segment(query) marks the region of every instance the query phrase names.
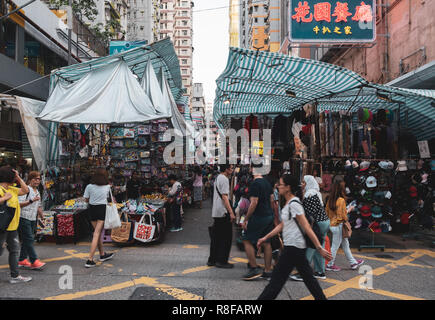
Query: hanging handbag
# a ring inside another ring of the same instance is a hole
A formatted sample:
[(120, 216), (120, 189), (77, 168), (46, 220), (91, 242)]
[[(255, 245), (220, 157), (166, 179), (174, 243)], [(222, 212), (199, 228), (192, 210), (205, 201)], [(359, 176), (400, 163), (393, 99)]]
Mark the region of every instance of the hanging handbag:
[(352, 233), (352, 229), (351, 224), (347, 221), (343, 223), (342, 234), (343, 234), (343, 238), (350, 238)]
[(129, 220), (127, 215), (125, 212), (121, 214), (121, 227), (113, 229), (112, 229), (111, 233), (111, 237), (112, 241), (116, 243), (120, 243), (124, 244), (133, 242), (134, 240), (133, 235), (134, 231), (133, 222)]
[[(0, 232), (2, 232), (6, 231), (9, 225), (14, 217), (16, 209), (8, 206), (6, 201), (1, 204), (0, 205)], [(7, 192), (8, 191), (2, 188), (0, 190), (2, 194), (0, 197), (3, 197)]]
[(153, 239), (155, 231), (156, 226), (152, 224), (152, 217), (150, 213), (145, 213), (141, 218), (139, 222), (135, 224), (133, 237), (137, 240), (144, 243), (151, 242)]
[(106, 212), (104, 225), (104, 229), (112, 229), (116, 228), (121, 227), (121, 222), (116, 204), (114, 202), (113, 196), (110, 188), (109, 190), (110, 194), (111, 204), (107, 204), (106, 207)]

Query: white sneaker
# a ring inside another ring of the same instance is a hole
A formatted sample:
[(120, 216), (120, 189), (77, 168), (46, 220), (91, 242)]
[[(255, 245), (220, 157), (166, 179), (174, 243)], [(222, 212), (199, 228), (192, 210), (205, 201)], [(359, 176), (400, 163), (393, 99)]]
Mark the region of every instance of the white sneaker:
[(24, 277), (20, 275), (19, 276), (15, 278), (11, 278), (9, 281), (11, 284), (27, 282), (31, 281), (33, 279), (30, 277)]

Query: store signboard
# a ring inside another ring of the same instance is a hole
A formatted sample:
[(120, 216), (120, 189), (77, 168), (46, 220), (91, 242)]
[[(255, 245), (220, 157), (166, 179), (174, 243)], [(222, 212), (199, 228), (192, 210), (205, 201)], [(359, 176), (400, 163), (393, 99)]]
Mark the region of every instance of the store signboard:
[(116, 54), (122, 52), (127, 51), (131, 49), (145, 45), (148, 43), (145, 39), (144, 41), (110, 41), (109, 52), (110, 55)]
[(347, 0), (343, 1), (307, 0), (290, 0), (289, 13), (289, 40), (292, 42), (305, 42), (316, 43), (320, 42), (343, 43), (351, 43), (374, 42), (376, 38), (376, 0)]

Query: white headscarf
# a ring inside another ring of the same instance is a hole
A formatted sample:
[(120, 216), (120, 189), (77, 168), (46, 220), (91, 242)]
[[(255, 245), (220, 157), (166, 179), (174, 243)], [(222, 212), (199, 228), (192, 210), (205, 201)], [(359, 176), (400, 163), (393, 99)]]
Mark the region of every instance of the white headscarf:
[(319, 185), (314, 177), (310, 175), (305, 175), (304, 178), (305, 183), (306, 183), (304, 196), (305, 198), (317, 195), (323, 207), (323, 205), (322, 196), (320, 192), (320, 188)]

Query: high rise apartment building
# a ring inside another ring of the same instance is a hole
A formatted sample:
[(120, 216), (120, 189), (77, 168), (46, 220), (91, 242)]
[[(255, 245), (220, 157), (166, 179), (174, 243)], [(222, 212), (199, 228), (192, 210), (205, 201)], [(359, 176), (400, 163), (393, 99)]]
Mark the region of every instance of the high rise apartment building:
[[(286, 27), (288, 4), (288, 0), (240, 0), (239, 9), (239, 46), (243, 48), (263, 51), (278, 52), (287, 34), (287, 25)], [(234, 23), (233, 19), (237, 19), (237, 15), (230, 15), (230, 27)], [(233, 1), (230, 0), (230, 6)]]
[(160, 0), (128, 0), (129, 7), (128, 16), (127, 41), (147, 41), (147, 43), (151, 43), (159, 39), (159, 20)]
[(239, 33), (240, 25), (240, 0), (230, 0), (229, 14), (230, 18), (230, 25), (229, 29), (230, 37), (230, 41), (229, 43), (230, 47), (239, 47), (239, 39), (240, 31)]
[(183, 85), (187, 90), (187, 94), (190, 98), (192, 95), (192, 79), (193, 67), (192, 63), (193, 49), (192, 45), (193, 31), (193, 20), (192, 9), (194, 5), (193, 1), (181, 0), (160, 0), (159, 13), (159, 25), (158, 36), (156, 40), (160, 40), (169, 37), (174, 44), (176, 53), (179, 59), (181, 74)]

